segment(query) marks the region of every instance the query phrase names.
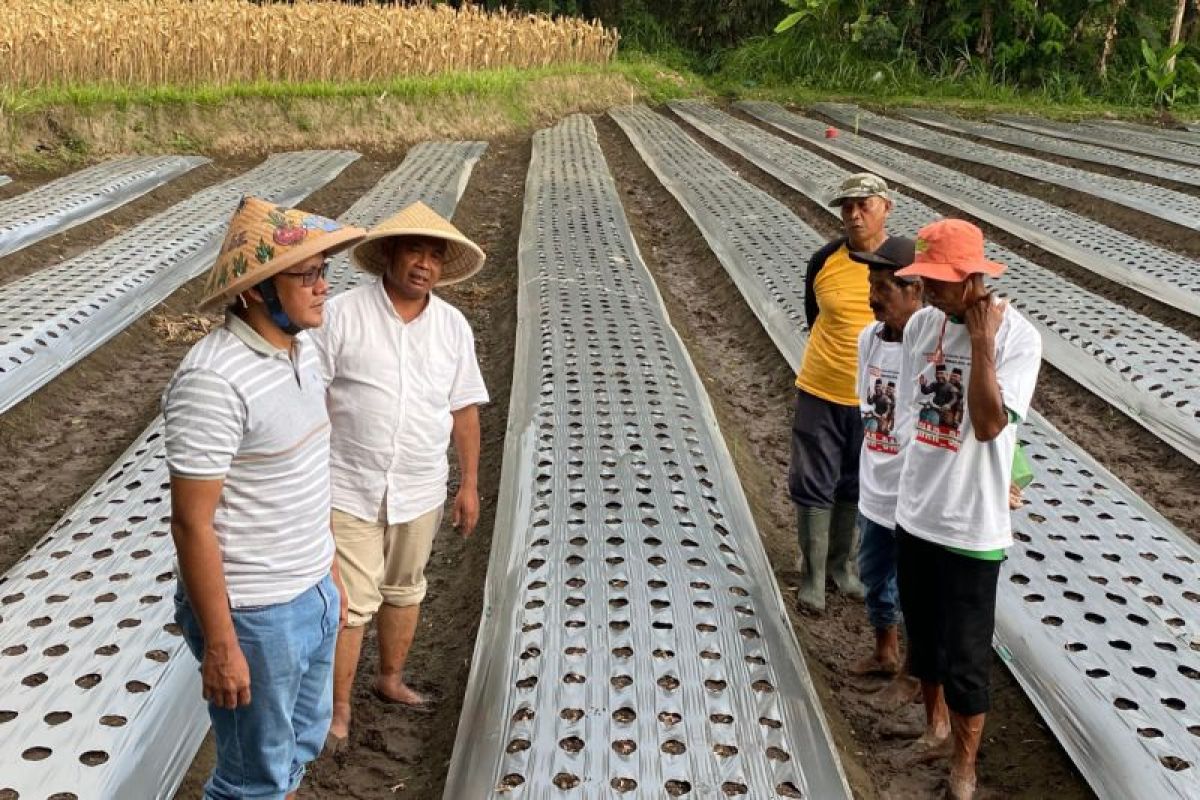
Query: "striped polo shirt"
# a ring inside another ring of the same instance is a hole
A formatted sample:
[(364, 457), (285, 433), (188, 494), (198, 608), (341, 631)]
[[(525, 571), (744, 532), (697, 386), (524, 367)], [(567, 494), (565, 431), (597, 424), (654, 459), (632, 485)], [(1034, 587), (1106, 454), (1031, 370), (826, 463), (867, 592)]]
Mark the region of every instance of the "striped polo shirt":
[(270, 344), (235, 314), (228, 314), (224, 324), (193, 346), (169, 383), (163, 397), (167, 463), (171, 476), (205, 480), (225, 479), (213, 522), (223, 562), (230, 606), (236, 608), (288, 602), (318, 582), (330, 571), (334, 550), (330, 526), (329, 419), (326, 411), (324, 386), (312, 346), (297, 338), (291, 355)]

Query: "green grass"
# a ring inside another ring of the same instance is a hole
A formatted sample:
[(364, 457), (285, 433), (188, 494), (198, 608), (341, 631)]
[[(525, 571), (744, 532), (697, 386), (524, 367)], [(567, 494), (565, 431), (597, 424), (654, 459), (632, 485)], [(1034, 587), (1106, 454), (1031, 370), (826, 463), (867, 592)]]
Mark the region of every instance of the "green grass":
[(530, 70), (502, 69), (357, 83), (303, 83), (261, 82), (226, 85), (133, 87), (102, 85), (49, 87), (21, 90), (0, 86), (0, 163), (24, 169), (62, 169), (85, 159), (117, 152), (208, 152), (230, 147), (236, 150), (255, 140), (254, 132), (265, 124), (299, 147), (305, 134), (342, 136), (346, 144), (389, 143), (414, 134), (396, 120), (417, 118), (419, 136), (458, 130), (473, 113), (482, 123), (471, 135), (524, 131), (548, 123), (547, 109), (558, 115), (573, 110), (599, 111), (598, 103), (613, 103), (630, 96), (655, 104), (676, 98), (711, 95), (703, 81), (692, 72), (667, 66), (657, 59), (632, 52), (607, 65), (560, 65)]
[(669, 100), (708, 95), (712, 94), (712, 89), (702, 78), (689, 68), (680, 51), (668, 51), (665, 59), (639, 52), (622, 55), (613, 66), (639, 87), (652, 103), (662, 103)]
[[(1127, 117), (1145, 117), (1156, 112), (1148, 99), (1147, 86), (1139, 84), (1132, 69), (1115, 69), (1110, 73), (1116, 76), (1102, 86), (1091, 85), (1081, 78), (1064, 71), (1048, 71), (1037, 86), (1019, 86), (976, 64), (963, 67), (947, 58), (942, 65), (931, 68), (908, 57), (885, 61), (868, 60), (850, 49), (811, 39), (806, 42), (775, 35), (750, 41), (723, 56), (718, 69), (707, 79), (712, 90), (729, 97), (767, 99), (800, 103), (835, 99), (879, 104), (936, 106), (974, 114), (1020, 111), (1061, 118), (1105, 114)], [(1176, 105), (1171, 111), (1179, 117), (1200, 118), (1200, 105)]]
[[(300, 99), (387, 98), (412, 104), (436, 98), (486, 98), (499, 101), (517, 125), (532, 118), (523, 91), (541, 79), (557, 77), (617, 75), (631, 82), (654, 104), (681, 97), (716, 94), (734, 98), (770, 99), (796, 103), (835, 99), (872, 103), (930, 105), (970, 112), (1029, 111), (1056, 117), (1109, 113), (1127, 117), (1149, 115), (1153, 110), (1126, 74), (1101, 92), (1063, 73), (1048, 73), (1039, 87), (1018, 87), (974, 66), (956, 75), (950, 63), (931, 72), (912, 60), (870, 61), (846, 48), (830, 46), (816, 40), (802, 43), (775, 36), (750, 40), (737, 49), (701, 58), (670, 45), (655, 53), (627, 51), (609, 65), (563, 65), (529, 70), (501, 69), (365, 82), (260, 82), (219, 85), (131, 87), (108, 85), (57, 86), (22, 90), (0, 86), (0, 115), (16, 116), (61, 108), (89, 112), (145, 106), (215, 106), (237, 99), (270, 99), (285, 105)], [(1200, 106), (1191, 104), (1173, 109), (1181, 117), (1200, 117)], [(303, 130), (306, 121), (297, 117), (295, 124)]]
[[(526, 130), (546, 121), (543, 105), (559, 87), (546, 79), (569, 78), (619, 79), (650, 104), (683, 97), (714, 97), (767, 99), (802, 105), (819, 100), (843, 100), (864, 104), (933, 106), (969, 115), (1017, 111), (1061, 118), (1106, 114), (1130, 118), (1149, 116), (1153, 110), (1126, 74), (1099, 93), (1062, 74), (1050, 73), (1037, 88), (1020, 88), (974, 66), (955, 74), (953, 62), (927, 72), (913, 60), (869, 61), (851, 50), (816, 41), (801, 43), (781, 37), (763, 37), (729, 51), (698, 56), (670, 45), (653, 54), (627, 50), (609, 65), (562, 65), (530, 70), (502, 69), (355, 83), (298, 83), (262, 82), (215, 86), (124, 87), (107, 85), (50, 87), (22, 90), (0, 87), (0, 161), (36, 166), (42, 162), (67, 164), (121, 148), (205, 152), (214, 145), (204, 114), (173, 115), (171, 109), (219, 108), (242, 101), (266, 101), (276, 106), (263, 112), (292, 132), (316, 132), (328, 115), (310, 101), (326, 104), (344, 122), (349, 138), (378, 122), (379, 105), (344, 100), (387, 99), (387, 107), (408, 106), (420, 121), (436, 122), (458, 104), (439, 102), (463, 97), (503, 119), (506, 130)], [(1200, 106), (1175, 107), (1178, 117), (1200, 119)], [(136, 136), (103, 138), (97, 132), (122, 128)], [(583, 94), (577, 107), (589, 107)], [(166, 114), (141, 113), (165, 108)]]
[(502, 69), (402, 78), (372, 82), (260, 82), (219, 85), (132, 87), (105, 85), (58, 86), (27, 89), (0, 88), (0, 114), (18, 115), (50, 109), (68, 107), (83, 111), (101, 108), (125, 109), (132, 106), (215, 105), (234, 99), (262, 99), (283, 101), (303, 99), (369, 98), (388, 97), (409, 103), (439, 97), (479, 97), (519, 99), (523, 89), (544, 78), (577, 76), (618, 75), (630, 80), (656, 102), (681, 96), (703, 93), (703, 85), (693, 76), (684, 76), (647, 57), (635, 55), (607, 65), (565, 65), (526, 70)]

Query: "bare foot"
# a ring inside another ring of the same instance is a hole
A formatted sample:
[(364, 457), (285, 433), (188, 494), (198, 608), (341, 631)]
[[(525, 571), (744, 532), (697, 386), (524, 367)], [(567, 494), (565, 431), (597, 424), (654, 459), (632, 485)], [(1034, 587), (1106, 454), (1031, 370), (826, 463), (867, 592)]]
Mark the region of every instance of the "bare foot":
[(398, 678), (390, 680), (378, 678), (374, 687), (376, 695), (381, 699), (390, 702), (410, 706), (418, 707), (426, 705), (427, 701), (425, 697), (414, 690)]
[(873, 695), (869, 701), (873, 707), (884, 713), (894, 713), (915, 702), (920, 699), (920, 681), (910, 675), (898, 675), (894, 680)]
[(938, 736), (936, 732), (927, 729), (913, 744), (910, 750), (910, 764), (927, 764), (950, 758), (953, 752), (953, 746), (948, 729), (944, 735)]
[(345, 739), (348, 735), (348, 731), (351, 718), (351, 705), (348, 703), (343, 704), (334, 702), (332, 717), (328, 733), (338, 739)]
[(958, 774), (952, 770), (947, 780), (946, 789), (944, 796), (945, 800), (974, 800), (976, 787), (976, 777), (974, 772)]
[(899, 658), (895, 656), (888, 656), (882, 657), (877, 653), (873, 653), (850, 665), (848, 669), (849, 674), (856, 677), (873, 676), (881, 676), (890, 677), (895, 675), (899, 672), (900, 666)]

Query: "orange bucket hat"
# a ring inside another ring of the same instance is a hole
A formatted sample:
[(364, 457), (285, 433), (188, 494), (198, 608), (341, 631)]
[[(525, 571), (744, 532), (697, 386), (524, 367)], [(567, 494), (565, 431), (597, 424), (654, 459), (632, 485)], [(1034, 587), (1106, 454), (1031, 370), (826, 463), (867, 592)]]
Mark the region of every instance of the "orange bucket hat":
[(201, 310), (211, 310), (228, 304), (242, 292), (288, 268), (320, 253), (332, 254), (352, 245), (367, 235), (364, 229), (345, 225), (330, 219), (298, 209), (285, 208), (253, 196), (244, 196), (234, 214), (216, 261), (209, 273), (204, 298), (200, 305)]
[(981, 273), (995, 278), (1005, 271), (1006, 265), (988, 260), (985, 255), (983, 233), (977, 226), (964, 220), (954, 219), (943, 219), (925, 226), (918, 233), (915, 246), (916, 254), (912, 264), (895, 272), (897, 277), (920, 277), (954, 283), (963, 282), (972, 274)]

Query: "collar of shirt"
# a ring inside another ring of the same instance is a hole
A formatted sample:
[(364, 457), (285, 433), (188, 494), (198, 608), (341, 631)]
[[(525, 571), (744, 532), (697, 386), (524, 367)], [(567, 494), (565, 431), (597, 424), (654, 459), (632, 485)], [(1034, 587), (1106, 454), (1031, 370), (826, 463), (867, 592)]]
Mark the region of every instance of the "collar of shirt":
[(224, 324), (228, 331), (249, 348), (260, 355), (271, 358), (288, 361), (294, 373), (297, 384), (303, 386), (303, 382), (299, 365), (302, 340), (297, 337), (293, 337), (291, 351), (281, 349), (270, 343), (249, 324), (235, 313), (227, 311)]
[(427, 296), (425, 305), (417, 316), (407, 323), (398, 313), (385, 285), (385, 278), (381, 275), (376, 282), (378, 291), (374, 294), (389, 316), (402, 326), (415, 324), (426, 318), (431, 307), (436, 300), (436, 296), (431, 292)]

